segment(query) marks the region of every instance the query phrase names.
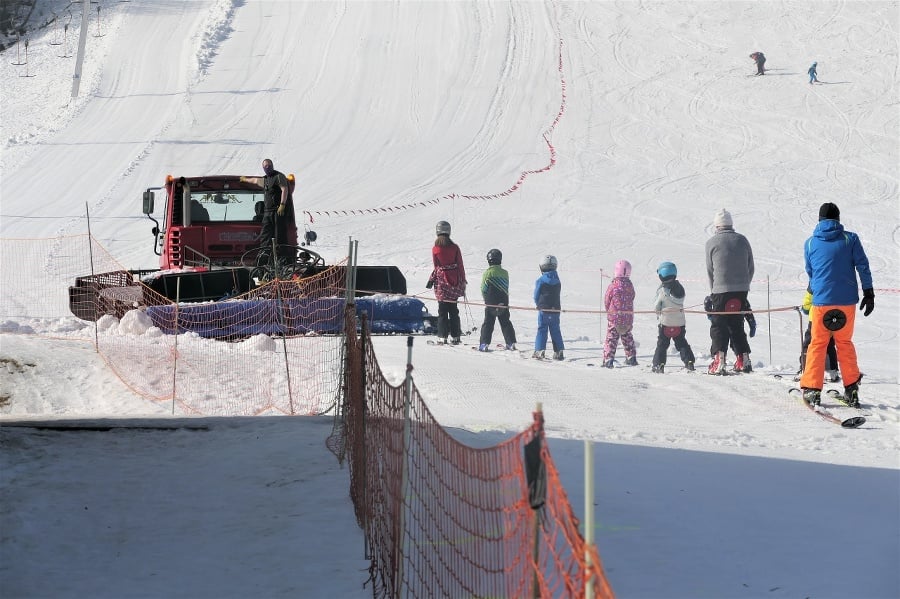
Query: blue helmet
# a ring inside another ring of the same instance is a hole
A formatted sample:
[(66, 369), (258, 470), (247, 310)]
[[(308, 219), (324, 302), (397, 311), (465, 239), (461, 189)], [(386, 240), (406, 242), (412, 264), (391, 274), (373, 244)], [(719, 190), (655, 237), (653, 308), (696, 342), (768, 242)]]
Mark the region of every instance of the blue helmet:
[(674, 279), (677, 275), (677, 268), (675, 264), (671, 262), (664, 262), (659, 265), (657, 272), (660, 279), (664, 281)]

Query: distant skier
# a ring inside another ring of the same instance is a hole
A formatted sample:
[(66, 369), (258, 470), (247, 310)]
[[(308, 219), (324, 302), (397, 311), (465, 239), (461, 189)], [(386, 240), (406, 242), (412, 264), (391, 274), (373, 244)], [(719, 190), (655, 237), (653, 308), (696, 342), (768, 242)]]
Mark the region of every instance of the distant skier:
[(688, 371), (693, 371), (695, 358), (692, 349), (686, 339), (686, 323), (683, 307), (686, 293), (682, 285), (677, 279), (677, 266), (671, 262), (662, 262), (657, 271), (661, 284), (657, 291), (654, 306), (658, 321), (658, 336), (657, 345), (652, 364), (652, 371), (656, 373), (663, 373), (666, 362), (666, 355), (671, 341), (674, 340), (675, 347)]
[(485, 312), (484, 321), (481, 328), (479, 351), (488, 351), (494, 329), (495, 321), (499, 320), (502, 333), (507, 350), (515, 350), (516, 336), (514, 328), (510, 320), (509, 299), (509, 274), (501, 265), (502, 261), (502, 252), (496, 248), (490, 250), (486, 256), (489, 267), (483, 273), (481, 284), (481, 291), (485, 306)]
[(817, 62), (813, 62), (809, 69), (808, 68), (809, 82), (811, 84), (820, 82), (817, 78)]
[(557, 273), (558, 262), (556, 257), (552, 255), (546, 255), (539, 264), (542, 274), (536, 281), (533, 297), (538, 311), (538, 323), (534, 347), (533, 357), (539, 359), (544, 358), (548, 334), (551, 338), (553, 350), (553, 360), (564, 360), (564, 344), (560, 329), (561, 291), (561, 282)]
[(751, 59), (755, 61), (757, 67), (757, 71), (756, 75), (765, 75), (765, 66), (766, 59), (765, 55), (761, 52), (757, 51), (749, 55)]
[(635, 344), (632, 333), (634, 317), (634, 308), (635, 290), (630, 278), (632, 266), (627, 260), (619, 260), (616, 264), (614, 270), (615, 277), (610, 284), (605, 294), (604, 303), (607, 314), (607, 330), (604, 348), (603, 367), (612, 368), (616, 351), (620, 337), (626, 356), (625, 364), (631, 366), (637, 365)]

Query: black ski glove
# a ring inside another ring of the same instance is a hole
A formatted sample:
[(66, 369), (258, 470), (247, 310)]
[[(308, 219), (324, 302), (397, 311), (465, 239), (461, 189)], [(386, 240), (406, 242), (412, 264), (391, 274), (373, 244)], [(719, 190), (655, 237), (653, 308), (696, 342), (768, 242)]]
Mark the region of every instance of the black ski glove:
[(749, 337), (752, 338), (756, 335), (756, 321), (754, 316), (751, 312), (744, 315), (749, 327)]
[(430, 277), (426, 284), (426, 288), (429, 289), (431, 289), (432, 288), (434, 284), (434, 279)]
[(713, 302), (711, 296), (706, 296), (704, 299), (704, 309), (707, 314), (709, 320), (712, 321), (712, 315), (708, 313), (713, 311)]
[(860, 304), (859, 309), (863, 311), (864, 316), (869, 316), (874, 309), (874, 288), (863, 289), (863, 298)]

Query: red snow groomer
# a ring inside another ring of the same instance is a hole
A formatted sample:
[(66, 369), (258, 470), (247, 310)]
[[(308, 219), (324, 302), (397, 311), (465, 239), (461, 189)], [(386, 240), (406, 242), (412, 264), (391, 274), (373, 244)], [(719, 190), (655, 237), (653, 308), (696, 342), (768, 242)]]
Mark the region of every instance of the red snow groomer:
[[(323, 258), (308, 247), (316, 238), (314, 231), (306, 231), (303, 242), (298, 245), (298, 230), (291, 193), (280, 223), (285, 238), (273, 250), (260, 241), (265, 191), (257, 185), (242, 181), (240, 176), (224, 175), (177, 177), (169, 175), (163, 186), (148, 188), (143, 194), (143, 211), (153, 223), (154, 251), (159, 257), (159, 268), (110, 272), (78, 277), (69, 290), (69, 310), (80, 319), (96, 320), (106, 313), (121, 317), (127, 310), (160, 304), (159, 297), (181, 303), (217, 301), (242, 295), (274, 279), (285, 280), (306, 278), (333, 269), (347, 269), (346, 265), (326, 266)], [(406, 295), (406, 279), (396, 266), (356, 266), (354, 291), (359, 295), (385, 294)], [(164, 203), (161, 221), (153, 217), (160, 195)], [(292, 193), (296, 177), (287, 175)], [(340, 275), (346, 281), (346, 271)]]

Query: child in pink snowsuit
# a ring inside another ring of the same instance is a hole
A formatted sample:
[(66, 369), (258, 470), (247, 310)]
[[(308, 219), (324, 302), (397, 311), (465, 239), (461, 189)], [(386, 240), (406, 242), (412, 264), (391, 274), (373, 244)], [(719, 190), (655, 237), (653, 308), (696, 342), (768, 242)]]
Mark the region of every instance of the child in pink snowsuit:
[(607, 312), (607, 332), (603, 357), (603, 366), (613, 368), (615, 354), (620, 337), (625, 351), (626, 359), (625, 364), (631, 366), (637, 366), (635, 343), (632, 334), (635, 291), (630, 279), (631, 265), (627, 260), (620, 260), (616, 263), (614, 272), (615, 277), (610, 284), (605, 294), (605, 308)]

